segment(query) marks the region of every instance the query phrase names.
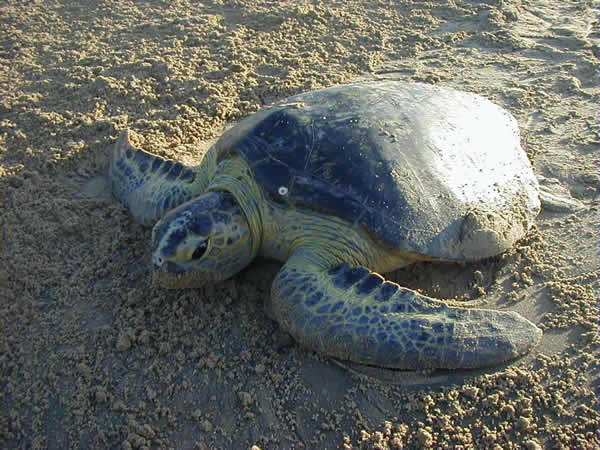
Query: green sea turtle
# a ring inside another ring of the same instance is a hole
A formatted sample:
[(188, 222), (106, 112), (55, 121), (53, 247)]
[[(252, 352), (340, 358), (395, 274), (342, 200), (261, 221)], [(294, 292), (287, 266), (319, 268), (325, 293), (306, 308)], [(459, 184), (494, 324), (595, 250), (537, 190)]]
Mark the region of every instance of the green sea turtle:
[(473, 261), (499, 254), (513, 245), (529, 229), (540, 208), (537, 180), (520, 145), (517, 123), (508, 112), (479, 96), (443, 87), (393, 81), (381, 81), (337, 86), (296, 95), (253, 114), (223, 134), (197, 167), (187, 167), (132, 147), (126, 132), (117, 140), (109, 173), (113, 192), (141, 224), (154, 225), (152, 232), (154, 277), (169, 288), (195, 287), (227, 279), (246, 267), (258, 254), (285, 262), (274, 281), (267, 307), (280, 326), (302, 344), (323, 354), (363, 364), (399, 369), (472, 368), (495, 365), (526, 353), (541, 340), (541, 329), (514, 312), (453, 307), (384, 279), (380, 274), (423, 260)]

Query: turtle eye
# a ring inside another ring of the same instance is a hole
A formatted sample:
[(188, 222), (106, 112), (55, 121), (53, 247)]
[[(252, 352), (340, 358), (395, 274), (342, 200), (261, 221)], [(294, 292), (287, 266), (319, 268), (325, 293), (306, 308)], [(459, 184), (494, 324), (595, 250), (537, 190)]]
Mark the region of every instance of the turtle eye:
[(207, 248), (207, 240), (205, 240), (200, 243), (196, 248), (193, 253), (191, 258), (194, 260), (200, 259), (204, 254)]

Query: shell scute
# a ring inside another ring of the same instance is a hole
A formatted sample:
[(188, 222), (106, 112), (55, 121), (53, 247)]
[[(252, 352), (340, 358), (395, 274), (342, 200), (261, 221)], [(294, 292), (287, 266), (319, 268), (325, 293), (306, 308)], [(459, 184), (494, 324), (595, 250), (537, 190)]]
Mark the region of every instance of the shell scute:
[(432, 257), (459, 260), (474, 260), (500, 253), (508, 248), (528, 230), (539, 210), (538, 186), (530, 164), (520, 145), (516, 120), (506, 111), (482, 97), (449, 88), (396, 81), (374, 82), (336, 86), (293, 96), (245, 119), (224, 134), (215, 145), (219, 161), (239, 154), (247, 161), (255, 179), (271, 199), (295, 207), (301, 207), (336, 216), (362, 227), (392, 248)]

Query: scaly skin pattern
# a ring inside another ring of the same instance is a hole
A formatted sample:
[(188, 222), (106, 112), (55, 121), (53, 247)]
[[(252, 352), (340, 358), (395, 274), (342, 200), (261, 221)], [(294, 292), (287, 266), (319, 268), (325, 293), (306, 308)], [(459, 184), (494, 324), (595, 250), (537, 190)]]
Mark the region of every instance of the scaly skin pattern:
[[(153, 260), (156, 279), (169, 288), (195, 287), (229, 278), (250, 263), (257, 253), (286, 262), (273, 283), (271, 295), (266, 305), (272, 315), (298, 342), (327, 355), (360, 363), (398, 369), (473, 368), (495, 365), (527, 353), (541, 339), (541, 330), (517, 313), (452, 307), (388, 281), (376, 272), (384, 273), (425, 258), (419, 255), (409, 254), (382, 245), (365, 230), (337, 218), (275, 202), (267, 198), (252, 176), (251, 170), (242, 158), (236, 156), (217, 165), (209, 158), (196, 171), (207, 175), (205, 191), (187, 202), (187, 195), (177, 197), (171, 209), (153, 228), (154, 253)], [(156, 173), (140, 182), (141, 165), (146, 164), (146, 156), (128, 156), (120, 171), (125, 179), (113, 178), (113, 189), (126, 198), (133, 192), (145, 197), (153, 214), (166, 211), (162, 201), (179, 183)], [(161, 158), (150, 156), (149, 164), (160, 164)], [(127, 203), (136, 218), (144, 215)], [(128, 173), (133, 173), (132, 180), (127, 179)]]
[(199, 285), (220, 281), (233, 275), (250, 263), (252, 258), (252, 241), (245, 217), (241, 209), (231, 194), (227, 192), (209, 192), (185, 203), (170, 212), (153, 227), (154, 256), (153, 254), (154, 279), (165, 287), (176, 288), (195, 287)]
[(124, 131), (115, 144), (109, 169), (109, 177), (113, 194), (126, 206), (137, 222), (143, 225), (151, 226), (169, 210), (204, 192), (209, 181), (216, 169), (216, 158), (214, 151), (206, 154), (199, 168), (189, 168), (180, 163), (161, 158), (134, 147), (130, 142), (128, 131)]
[(270, 297), (266, 306), (270, 315), (299, 342), (316, 351), (345, 360), (383, 367), (399, 369), (454, 368), (472, 368), (492, 366), (525, 354), (540, 340), (541, 332), (536, 326), (516, 313), (451, 307), (441, 301), (424, 296), (386, 280), (376, 272), (386, 273), (425, 258), (392, 250), (376, 241), (361, 228), (352, 227), (341, 220), (298, 208), (290, 210), (268, 201), (263, 216), (268, 217), (262, 255), (287, 262), (274, 280)]
[(540, 339), (541, 331), (517, 313), (452, 307), (385, 280), (382, 276), (364, 267), (341, 264), (326, 270), (314, 264), (315, 255), (300, 248), (275, 278), (271, 292), (270, 307), (275, 318), (295, 339), (312, 349), (331, 356), (364, 364), (397, 369), (456, 368), (475, 368), (495, 365), (527, 353)]

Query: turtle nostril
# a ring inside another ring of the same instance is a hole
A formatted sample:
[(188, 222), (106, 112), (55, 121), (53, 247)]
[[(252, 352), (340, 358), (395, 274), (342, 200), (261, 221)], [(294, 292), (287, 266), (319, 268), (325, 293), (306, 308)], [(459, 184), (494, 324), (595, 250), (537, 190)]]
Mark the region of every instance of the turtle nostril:
[(160, 268), (163, 264), (164, 261), (162, 257), (158, 256), (154, 256), (153, 259), (153, 264), (155, 268)]

